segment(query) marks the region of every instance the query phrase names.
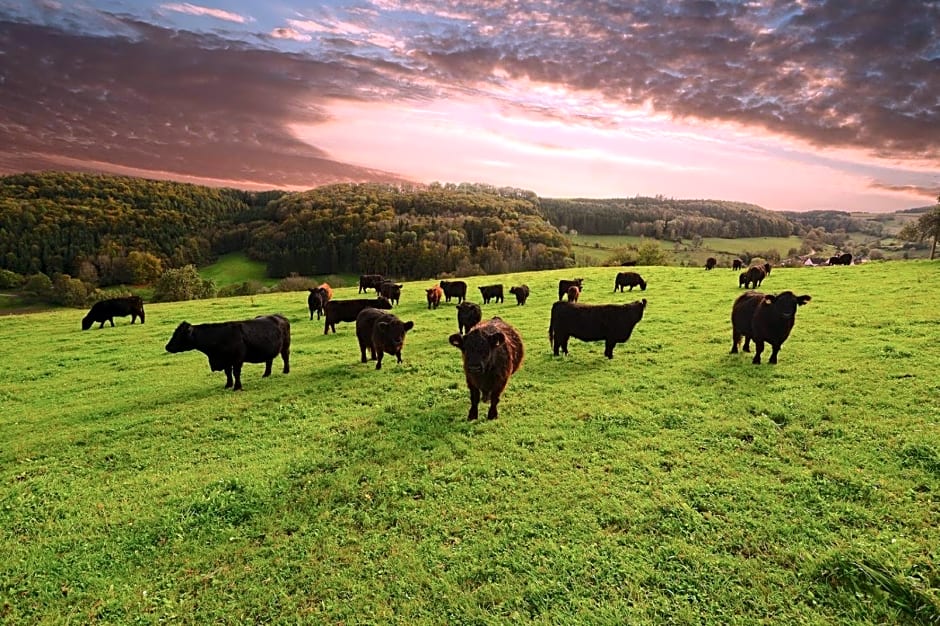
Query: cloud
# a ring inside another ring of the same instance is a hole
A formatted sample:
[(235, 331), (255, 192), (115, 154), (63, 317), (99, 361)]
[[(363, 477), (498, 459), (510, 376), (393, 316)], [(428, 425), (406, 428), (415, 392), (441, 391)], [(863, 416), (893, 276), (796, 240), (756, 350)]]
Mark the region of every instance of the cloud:
[(283, 39), (292, 40), (300, 42), (309, 42), (313, 39), (310, 35), (299, 32), (292, 28), (279, 27), (272, 30), (268, 35), (276, 39)]
[(221, 20), (243, 24), (254, 21), (250, 16), (245, 16), (235, 13), (219, 9), (215, 9), (187, 3), (170, 3), (161, 5), (162, 9), (175, 12), (198, 16), (203, 16), (212, 17)]

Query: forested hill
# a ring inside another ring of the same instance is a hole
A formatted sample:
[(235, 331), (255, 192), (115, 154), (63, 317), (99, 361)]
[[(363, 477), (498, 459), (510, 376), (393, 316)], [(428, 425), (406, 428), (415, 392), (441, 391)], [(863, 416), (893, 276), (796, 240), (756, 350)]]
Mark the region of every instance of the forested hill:
[(541, 207), (547, 218), (557, 226), (589, 235), (622, 234), (668, 239), (690, 238), (694, 236), (731, 238), (769, 236), (787, 236), (801, 233), (802, 227), (781, 214), (772, 212), (755, 205), (737, 202), (710, 200), (680, 200), (661, 198), (636, 197), (616, 199), (595, 199), (579, 198), (571, 199), (541, 198)]

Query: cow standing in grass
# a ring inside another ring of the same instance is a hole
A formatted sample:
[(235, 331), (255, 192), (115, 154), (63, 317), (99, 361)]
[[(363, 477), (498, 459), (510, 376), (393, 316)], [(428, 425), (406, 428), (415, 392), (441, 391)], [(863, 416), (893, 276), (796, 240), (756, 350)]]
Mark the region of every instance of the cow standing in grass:
[(504, 288), (502, 284), (498, 284), (496, 285), (480, 286), (479, 288), (484, 304), (489, 304), (492, 299), (497, 303), (504, 303)]
[(468, 333), (473, 327), (481, 321), (482, 317), (482, 311), (478, 304), (467, 301), (463, 301), (457, 307), (458, 332), (462, 334)]
[(585, 341), (605, 341), (605, 356), (609, 359), (613, 359), (613, 350), (616, 344), (626, 342), (630, 337), (634, 328), (642, 318), (647, 303), (646, 298), (632, 303), (619, 305), (613, 304), (594, 305), (560, 302), (553, 303), (549, 331), (549, 338), (553, 348), (554, 355), (559, 356), (559, 349), (568, 355), (568, 340), (572, 337)]
[(372, 299), (331, 300), (326, 304), (324, 317), (325, 321), (324, 334), (329, 334), (330, 330), (336, 334), (335, 324), (339, 322), (354, 322), (359, 314), (363, 309), (371, 307), (378, 309), (388, 310), (392, 308), (391, 304), (387, 299), (380, 297)]
[(403, 322), (393, 314), (373, 308), (366, 308), (359, 313), (356, 319), (356, 331), (361, 353), (361, 361), (366, 364), (366, 348), (370, 350), (371, 358), (376, 361), (376, 370), (381, 370), (384, 353), (388, 353), (396, 357), (398, 364), (402, 362), (401, 354), (404, 343), (406, 332), (412, 329), (414, 325), (413, 321)]
[(573, 286), (577, 286), (581, 292), (583, 289), (583, 277), (571, 280), (563, 279), (559, 281), (558, 288), (558, 300), (561, 301), (567, 295), (569, 287)]
[(521, 306), (525, 304), (530, 293), (530, 290), (528, 286), (524, 284), (520, 285), (511, 287), (509, 291), (513, 295), (515, 295), (517, 302), (517, 306)]
[(359, 294), (366, 292), (369, 289), (374, 289), (377, 294), (384, 279), (382, 275), (378, 274), (366, 274), (364, 275), (360, 275), (359, 286)]
[(139, 317), (142, 325), (145, 320), (145, 315), (142, 298), (138, 296), (128, 296), (97, 301), (82, 320), (81, 326), (83, 330), (89, 330), (94, 323), (100, 323), (99, 328), (103, 328), (105, 322), (110, 322), (111, 327), (115, 326), (113, 318), (131, 316), (131, 325)]
[(465, 281), (448, 281), (442, 280), (438, 283), (444, 292), (445, 300), (446, 302), (450, 302), (452, 298), (457, 298), (458, 304), (462, 302), (466, 299), (467, 285)]
[(714, 269), (717, 265), (717, 261), (714, 257), (709, 257), (706, 261), (705, 266), (705, 270), (708, 271)]
[(426, 296), (429, 310), (433, 308), (437, 309), (443, 296), (443, 291), (439, 285), (435, 285), (435, 286), (426, 290)]
[(624, 287), (628, 287), (631, 292), (634, 286), (639, 286), (644, 291), (646, 290), (647, 284), (638, 272), (620, 272), (616, 275), (615, 282), (614, 293), (619, 289), (623, 293)]
[(755, 344), (755, 354), (751, 363), (759, 365), (765, 342), (773, 348), (769, 363), (776, 364), (779, 350), (788, 337), (794, 325), (797, 309), (811, 300), (809, 295), (796, 296), (792, 291), (785, 291), (777, 295), (765, 294), (754, 291), (748, 291), (737, 298), (733, 305), (731, 317), (733, 332), (732, 354), (737, 353), (740, 340), (744, 338), (743, 352), (749, 352), (749, 343), (752, 339)]
[(279, 314), (256, 317), (250, 320), (192, 325), (185, 321), (180, 324), (165, 347), (167, 352), (176, 353), (193, 350), (203, 352), (208, 358), (211, 371), (224, 371), (226, 375), (226, 387), (237, 391), (242, 389), (240, 375), (244, 363), (266, 363), (264, 377), (270, 376), (274, 359), (279, 353), (283, 361), (283, 373), (289, 373), (290, 323), (285, 317)]
[(496, 317), (477, 325), (466, 335), (454, 334), (449, 337), (449, 342), (461, 351), (466, 383), (470, 392), (471, 404), (467, 420), (474, 420), (478, 418), (479, 401), (491, 403), (486, 419), (496, 419), (498, 415), (498, 405), (502, 394), (510, 378), (521, 366), (524, 354), (522, 339), (515, 328)]

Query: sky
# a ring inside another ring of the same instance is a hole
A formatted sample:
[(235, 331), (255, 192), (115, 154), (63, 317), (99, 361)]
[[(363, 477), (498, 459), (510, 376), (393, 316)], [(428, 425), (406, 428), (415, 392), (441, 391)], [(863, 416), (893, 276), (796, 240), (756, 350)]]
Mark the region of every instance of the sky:
[(771, 1), (687, 0), (328, 0), (317, 4), (295, 0), (197, 0), (191, 2), (128, 0), (0, 0), (0, 174), (45, 169), (98, 171), (251, 189), (307, 189), (328, 183), (354, 181), (483, 183), (528, 189), (544, 197), (616, 197), (657, 196), (749, 202), (774, 210), (891, 211), (936, 203), (940, 190), (940, 2), (936, 0), (825, 0)]

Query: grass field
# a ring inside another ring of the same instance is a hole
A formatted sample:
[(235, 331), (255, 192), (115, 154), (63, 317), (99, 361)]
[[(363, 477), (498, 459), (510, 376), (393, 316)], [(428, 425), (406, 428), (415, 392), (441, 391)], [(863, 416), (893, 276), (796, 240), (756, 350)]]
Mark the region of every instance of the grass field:
[[(691, 240), (685, 240), (680, 244), (671, 241), (651, 239), (669, 254), (670, 263), (680, 265), (703, 265), (707, 257), (715, 257), (721, 266), (730, 267), (732, 259), (744, 252), (763, 252), (775, 248), (783, 258), (791, 248), (800, 248), (801, 238), (795, 237), (759, 237), (734, 239), (714, 238), (703, 238), (700, 248), (693, 248)], [(574, 250), (579, 261), (583, 258), (589, 262), (602, 263), (616, 249), (631, 246), (639, 246), (646, 238), (623, 235), (577, 235), (571, 237)]]
[(246, 281), (256, 281), (266, 286), (270, 286), (276, 283), (277, 279), (267, 277), (265, 263), (251, 260), (242, 253), (231, 253), (220, 257), (216, 262), (199, 269), (200, 275), (205, 279), (213, 281), (217, 287), (221, 287)]
[[(526, 345), (525, 362), (506, 388), (498, 421), (465, 422), (469, 403), (458, 352), (446, 339), (457, 328), (453, 303), (428, 312), (423, 297), (431, 281), (405, 284), (398, 316), (415, 321), (400, 365), (387, 359), (381, 372), (360, 362), (352, 323), (325, 337), (322, 323), (307, 320), (306, 292), (147, 305), (147, 324), (79, 331), (83, 311), (68, 310), (0, 318), (0, 359), (7, 364), (0, 391), (0, 622), (32, 624), (84, 623), (713, 624), (850, 624), (935, 623), (940, 617), (940, 345), (940, 264), (916, 261), (827, 268), (774, 269), (762, 289), (811, 294), (776, 365), (753, 366), (746, 355), (730, 355), (730, 305), (739, 293), (736, 271), (668, 267), (638, 268), (650, 284), (644, 293), (612, 294), (614, 267), (467, 279), (475, 296), (478, 284), (527, 282), (533, 295), (524, 308), (509, 302), (483, 307), (518, 327)], [(232, 393), (200, 353), (167, 354), (163, 347), (180, 321), (203, 322), (240, 318), (281, 311), (293, 322), (292, 373), (261, 379), (262, 365), (245, 365), (242, 392)], [(547, 337), (548, 314), (559, 278), (585, 277), (584, 302), (650, 302), (631, 339), (605, 360), (602, 344), (571, 341), (569, 357), (552, 357)], [(344, 288), (335, 297), (353, 297), (356, 288)]]

